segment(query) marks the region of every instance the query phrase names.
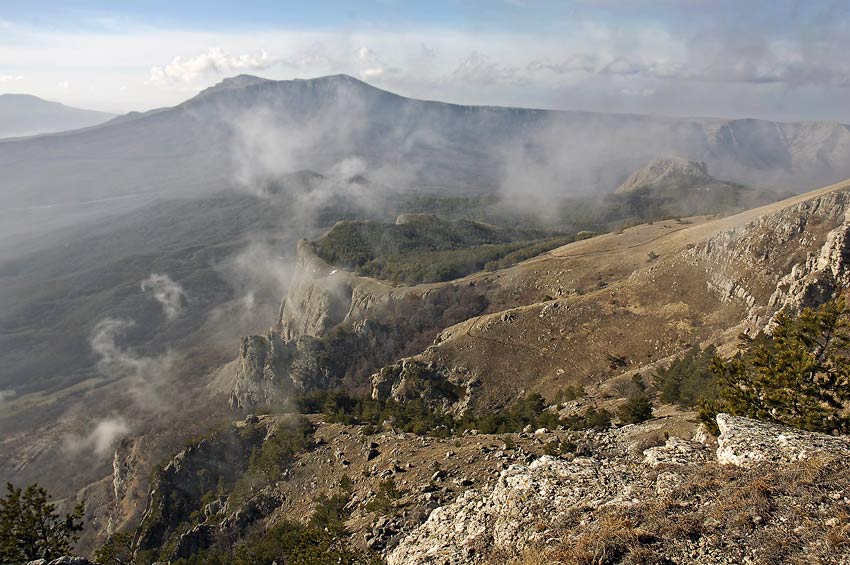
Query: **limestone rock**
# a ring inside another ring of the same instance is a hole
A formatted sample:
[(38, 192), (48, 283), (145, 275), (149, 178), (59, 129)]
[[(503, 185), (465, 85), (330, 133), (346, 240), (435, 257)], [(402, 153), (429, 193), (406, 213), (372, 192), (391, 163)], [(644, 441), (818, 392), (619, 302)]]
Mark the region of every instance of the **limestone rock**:
[(371, 377), (372, 387), (372, 398), (376, 400), (392, 400), (396, 402), (402, 402), (418, 399), (424, 400), (432, 409), (456, 415), (461, 415), (469, 409), (477, 382), (469, 373), (460, 368), (453, 368), (447, 372), (441, 368), (413, 359), (403, 359), (401, 362), (385, 367)]
[(616, 193), (625, 193), (648, 188), (656, 189), (675, 188), (686, 188), (696, 186), (702, 186), (718, 182), (708, 172), (705, 162), (690, 161), (681, 157), (669, 156), (662, 156), (655, 159), (645, 166), (635, 172), (622, 184), (617, 188)]
[(696, 441), (690, 441), (674, 436), (666, 440), (665, 445), (649, 448), (643, 451), (644, 457), (644, 463), (652, 467), (656, 467), (662, 465), (681, 465), (692, 464), (707, 461), (710, 457), (710, 453), (706, 446)]
[(424, 523), (401, 541), (386, 557), (389, 565), (443, 564), (448, 565), (485, 562), (488, 552), (499, 549), (512, 551), (537, 545), (555, 533), (548, 528), (556, 527), (559, 517), (584, 505), (594, 507), (627, 496), (630, 472), (618, 465), (603, 465), (600, 460), (582, 457), (570, 461), (544, 456), (527, 465), (512, 465), (503, 471), (491, 492), (467, 491), (449, 505), (435, 509)]
[(850, 457), (850, 437), (835, 437), (824, 434), (804, 431), (748, 418), (719, 414), (716, 419), (720, 432), (718, 439), (717, 460), (722, 464), (730, 464), (738, 466), (748, 466), (754, 463), (764, 461), (780, 463), (791, 463), (808, 459), (818, 455)]
[(349, 311), (352, 299), (352, 274), (346, 271), (333, 268), (313, 253), (310, 243), (306, 240), (300, 240), (298, 244), (295, 274), (281, 306), (278, 323), (278, 329), (284, 341), (290, 341), (305, 335), (317, 337), (321, 335), (327, 330), (344, 320)]

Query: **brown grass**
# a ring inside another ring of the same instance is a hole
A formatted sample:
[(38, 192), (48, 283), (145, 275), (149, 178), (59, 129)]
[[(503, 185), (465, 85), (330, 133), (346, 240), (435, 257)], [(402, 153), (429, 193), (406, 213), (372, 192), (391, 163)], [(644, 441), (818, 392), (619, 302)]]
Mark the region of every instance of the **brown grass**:
[(565, 522), (559, 542), (524, 554), (514, 565), (535, 565), (539, 563), (591, 565), (685, 563), (692, 559), (691, 552), (700, 548), (721, 554), (734, 563), (746, 557), (759, 564), (788, 564), (850, 562), (850, 505), (843, 499), (850, 496), (850, 468), (846, 460), (814, 459), (791, 466), (765, 466), (747, 469), (712, 464), (688, 470), (677, 469), (685, 476), (682, 484), (667, 497), (660, 498), (647, 494), (641, 502), (627, 506), (607, 506), (598, 511), (582, 513)]

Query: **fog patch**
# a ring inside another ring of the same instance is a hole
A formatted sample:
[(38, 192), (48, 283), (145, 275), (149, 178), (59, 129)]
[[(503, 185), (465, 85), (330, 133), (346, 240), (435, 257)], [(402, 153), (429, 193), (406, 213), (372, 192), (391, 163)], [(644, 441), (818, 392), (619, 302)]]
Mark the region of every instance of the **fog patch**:
[(140, 286), (142, 291), (151, 294), (153, 298), (161, 304), (163, 312), (168, 321), (173, 321), (181, 315), (184, 302), (187, 298), (187, 294), (183, 288), (169, 276), (165, 274), (152, 273), (148, 278), (142, 281)]
[(135, 321), (110, 318), (106, 318), (96, 325), (89, 340), (92, 351), (98, 355), (97, 368), (100, 373), (112, 380), (126, 381), (127, 391), (134, 403), (143, 410), (158, 413), (166, 411), (170, 408), (170, 403), (163, 398), (159, 390), (171, 374), (176, 360), (176, 355), (171, 351), (159, 356), (148, 356), (140, 355), (131, 349), (120, 346), (117, 342), (118, 338), (135, 325)]
[(130, 432), (129, 422), (122, 416), (111, 416), (97, 421), (91, 431), (87, 435), (70, 434), (65, 437), (63, 448), (68, 454), (75, 455), (85, 452), (91, 452), (100, 457), (106, 456), (110, 454), (115, 443)]

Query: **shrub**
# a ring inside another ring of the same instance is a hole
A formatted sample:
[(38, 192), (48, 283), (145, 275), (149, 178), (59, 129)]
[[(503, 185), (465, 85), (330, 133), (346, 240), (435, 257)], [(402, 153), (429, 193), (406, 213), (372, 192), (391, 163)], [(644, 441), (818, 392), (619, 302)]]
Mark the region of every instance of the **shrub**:
[(675, 360), (668, 368), (657, 371), (653, 377), (654, 386), (658, 389), (660, 398), (664, 403), (675, 404), (684, 409), (690, 409), (697, 405), (700, 398), (713, 399), (716, 395), (716, 376), (712, 369), (712, 364), (716, 354), (715, 346), (710, 346), (703, 350), (696, 344), (683, 356)]
[(365, 509), (370, 512), (374, 512), (378, 514), (385, 514), (390, 511), (396, 501), (401, 497), (401, 493), (399, 492), (393, 479), (389, 478), (382, 481), (379, 485), (377, 494), (365, 505)]
[(719, 381), (718, 399), (703, 402), (702, 416), (710, 424), (715, 414), (720, 411), (767, 420), (811, 431), (849, 433), (850, 425), (846, 404), (850, 399), (850, 316), (841, 298), (826, 303), (814, 310), (806, 309), (796, 318), (784, 313), (778, 314), (772, 334), (749, 338), (742, 335), (740, 350), (736, 356), (727, 360), (717, 359), (712, 367)]
[(653, 413), (653, 407), (648, 397), (643, 393), (638, 393), (630, 396), (623, 405), (621, 405), (617, 413), (618, 418), (623, 422), (629, 424), (634, 424), (643, 422), (651, 418)]

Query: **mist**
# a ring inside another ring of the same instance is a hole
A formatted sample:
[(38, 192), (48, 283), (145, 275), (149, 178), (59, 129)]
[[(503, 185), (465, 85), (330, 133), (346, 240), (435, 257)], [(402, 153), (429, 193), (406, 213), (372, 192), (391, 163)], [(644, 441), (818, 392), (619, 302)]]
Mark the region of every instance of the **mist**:
[(172, 321), (179, 317), (182, 311), (183, 304), (187, 299), (187, 295), (184, 289), (167, 275), (163, 274), (152, 273), (148, 278), (141, 282), (140, 286), (142, 291), (150, 294), (155, 300), (161, 304), (165, 316), (168, 321)]
[(97, 420), (94, 424), (93, 429), (86, 435), (69, 434), (65, 437), (63, 447), (65, 452), (73, 456), (89, 453), (99, 457), (105, 457), (111, 455), (112, 449), (116, 442), (127, 435), (130, 431), (130, 427), (126, 419), (121, 416), (114, 416)]
[(122, 319), (107, 318), (100, 321), (93, 330), (90, 339), (91, 350), (99, 357), (96, 366), (101, 374), (110, 380), (123, 382), (128, 396), (139, 409), (153, 413), (162, 413), (172, 408), (171, 403), (162, 393), (162, 388), (169, 380), (179, 355), (171, 351), (158, 356), (144, 356), (138, 354), (130, 348), (122, 346), (119, 341), (129, 328), (135, 325), (135, 321)]

